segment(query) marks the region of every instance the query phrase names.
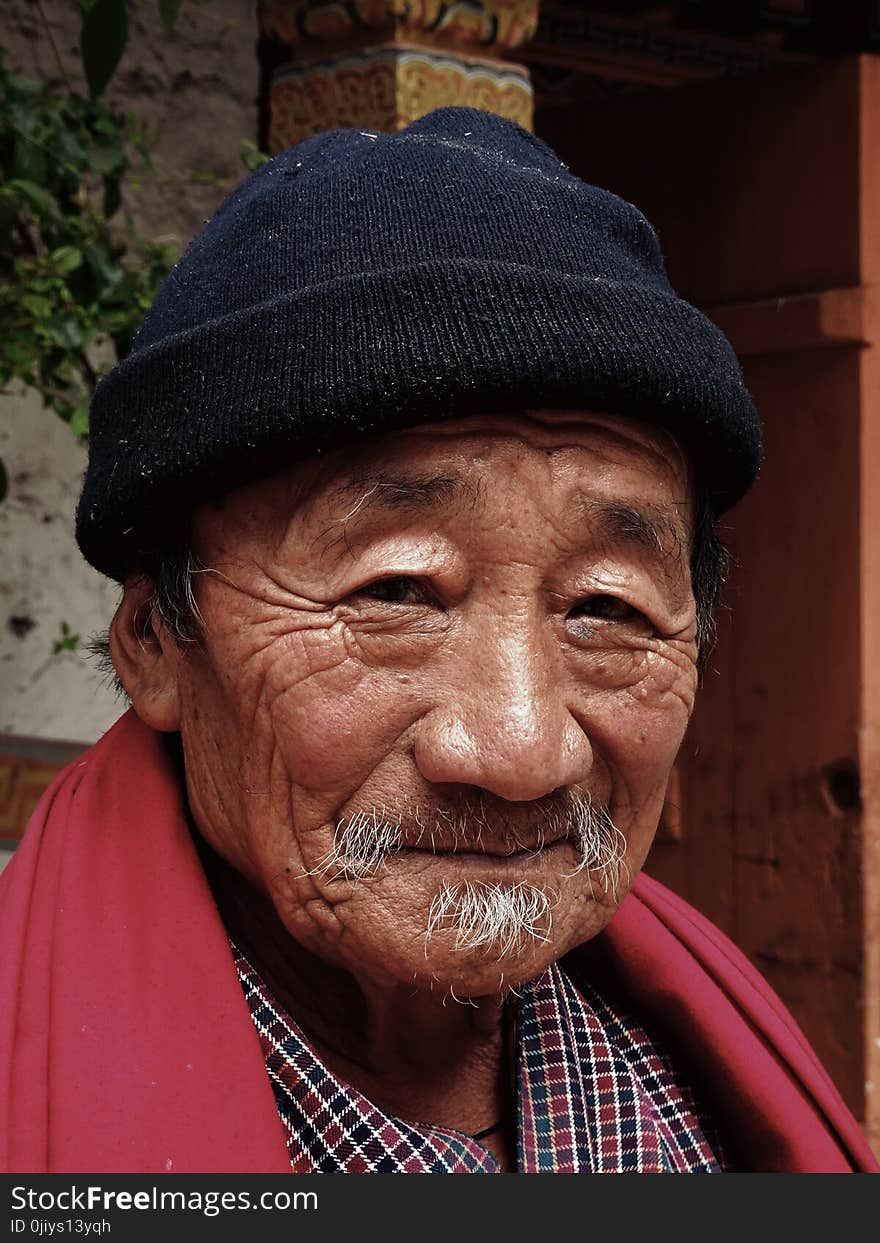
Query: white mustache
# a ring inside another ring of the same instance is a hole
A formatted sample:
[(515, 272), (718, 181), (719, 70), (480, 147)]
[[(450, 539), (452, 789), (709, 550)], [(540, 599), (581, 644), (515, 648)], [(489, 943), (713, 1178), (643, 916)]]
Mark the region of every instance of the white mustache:
[[(438, 838), (445, 843), (451, 839), (453, 852), (459, 844), (471, 849), (482, 842), (483, 831), (491, 828), (483, 811), (454, 814), (438, 808), (429, 815), (417, 808), (389, 814), (385, 805), (355, 812), (337, 822), (332, 849), (307, 875), (326, 875), (331, 880), (361, 881), (378, 874), (391, 857), (406, 846), (418, 845), (429, 839), (432, 852)], [(595, 803), (589, 794), (571, 795), (565, 808), (536, 808), (529, 827), (530, 844), (526, 845), (516, 833), (505, 832), (503, 837), (511, 851), (526, 849), (538, 851), (548, 842), (566, 838), (576, 845), (581, 858), (572, 875), (584, 870), (589, 872), (591, 889), (595, 877), (606, 894), (616, 895), (622, 877), (628, 873), (625, 863), (626, 839), (614, 823), (606, 806)], [(414, 841), (404, 829), (405, 820), (417, 826), (418, 832)]]
[[(429, 841), (433, 852), (438, 838), (445, 852), (481, 844), (484, 832), (491, 836), (494, 851), (540, 850), (548, 841), (569, 840), (576, 846), (580, 857), (577, 865), (563, 880), (586, 870), (591, 894), (595, 895), (594, 880), (615, 899), (622, 879), (628, 877), (625, 837), (615, 825), (606, 806), (595, 802), (589, 794), (572, 793), (562, 802), (533, 806), (527, 820), (528, 843), (522, 840), (523, 809), (518, 809), (515, 818), (520, 822), (518, 831), (497, 831), (504, 814), (488, 816), (483, 802), (454, 813), (443, 808), (424, 811), (417, 807), (390, 811), (384, 806), (361, 809), (337, 821), (331, 850), (307, 875), (324, 875), (330, 880), (357, 884), (379, 874), (400, 849)], [(552, 908), (561, 895), (557, 893), (552, 900), (542, 888), (527, 882), (493, 882), (471, 880), (443, 884), (431, 902), (427, 915), (425, 945), (442, 930), (454, 933), (454, 951), (495, 953), (499, 959), (521, 952), (529, 943), (548, 942), (552, 923)]]

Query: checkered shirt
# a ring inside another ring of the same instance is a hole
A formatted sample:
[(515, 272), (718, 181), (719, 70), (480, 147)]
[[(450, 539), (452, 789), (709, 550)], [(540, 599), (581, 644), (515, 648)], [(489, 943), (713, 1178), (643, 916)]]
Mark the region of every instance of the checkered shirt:
[[(516, 1004), (517, 1172), (626, 1172), (721, 1172), (728, 1167), (710, 1122), (670, 1058), (641, 1026), (602, 996), (585, 980), (556, 964), (524, 988)], [(237, 972), (257, 1030), (285, 1134), (293, 1172), (360, 1173), (500, 1173), (498, 1158), (470, 1136), (444, 1127), (406, 1122), (383, 1111), (327, 1069), (291, 1017), (279, 1006), (243, 953), (232, 945)]]

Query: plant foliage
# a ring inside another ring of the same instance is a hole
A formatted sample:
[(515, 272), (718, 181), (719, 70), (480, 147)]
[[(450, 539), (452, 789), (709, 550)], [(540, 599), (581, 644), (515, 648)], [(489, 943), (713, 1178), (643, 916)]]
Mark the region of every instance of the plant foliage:
[(172, 248), (142, 239), (121, 209), (123, 184), (133, 168), (150, 168), (141, 125), (133, 115), (118, 116), (103, 100), (50, 89), (11, 72), (0, 50), (0, 387), (15, 379), (35, 388), (48, 406), (69, 423), (77, 436), (87, 434), (89, 401), (100, 373), (125, 354), (158, 286), (175, 259)]
[[(77, 437), (87, 436), (90, 401), (100, 375), (126, 354), (156, 291), (177, 256), (174, 248), (142, 238), (123, 209), (124, 187), (143, 171), (153, 171), (142, 126), (133, 113), (118, 114), (102, 98), (128, 44), (128, 0), (80, 0), (82, 15), (80, 50), (89, 96), (51, 88), (16, 74), (7, 66), (0, 46), (0, 388), (15, 380), (38, 390), (46, 405), (68, 423)], [(166, 33), (173, 34), (183, 0), (157, 0), (158, 12)], [(52, 654), (76, 650), (81, 638), (64, 621)], [(241, 158), (246, 168), (253, 169), (268, 158), (252, 141), (243, 140)], [(8, 474), (0, 459), (0, 502), (8, 492)]]
[(120, 61), (128, 40), (128, 9), (127, 0), (84, 0), (83, 5), (84, 14), (81, 29), (80, 46), (83, 65), (91, 96), (95, 98), (101, 94), (109, 83)]
[(81, 638), (80, 634), (73, 632), (66, 621), (61, 621), (59, 637), (53, 642), (52, 655), (57, 655), (66, 651), (75, 652), (80, 642)]

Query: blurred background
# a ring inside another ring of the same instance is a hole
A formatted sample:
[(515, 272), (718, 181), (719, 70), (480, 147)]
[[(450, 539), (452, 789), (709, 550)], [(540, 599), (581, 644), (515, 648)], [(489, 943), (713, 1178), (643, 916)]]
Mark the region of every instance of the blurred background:
[(9, 856), (39, 795), (58, 768), (96, 739), (123, 710), (88, 657), (86, 641), (109, 623), (119, 591), (84, 564), (73, 539), (73, 514), (87, 454), (88, 400), (97, 377), (123, 353), (164, 271), (233, 185), (269, 154), (323, 129), (352, 126), (396, 130), (439, 105), (468, 104), (511, 117), (549, 143), (574, 172), (635, 202), (657, 227), (673, 284), (717, 321), (735, 345), (765, 423), (767, 462), (756, 489), (724, 524), (736, 560), (694, 723), (681, 752), (648, 871), (681, 893), (733, 937), (789, 1005), (880, 1154), (880, 353), (880, 4), (861, 0), (688, 0), (674, 5), (550, 0), (0, 0), (0, 789), (0, 863)]

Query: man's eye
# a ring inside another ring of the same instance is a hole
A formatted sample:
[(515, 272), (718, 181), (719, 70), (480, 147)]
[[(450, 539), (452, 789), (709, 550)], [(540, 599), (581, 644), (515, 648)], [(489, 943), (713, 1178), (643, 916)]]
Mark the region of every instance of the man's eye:
[(379, 602), (396, 604), (413, 603), (423, 603), (427, 597), (425, 591), (415, 579), (404, 576), (396, 576), (374, 581), (367, 584), (359, 590), (357, 594)]
[(624, 601), (611, 595), (598, 594), (590, 597), (580, 603), (571, 610), (570, 616), (590, 618), (599, 620), (623, 622), (637, 620), (644, 620), (644, 615), (638, 610)]

